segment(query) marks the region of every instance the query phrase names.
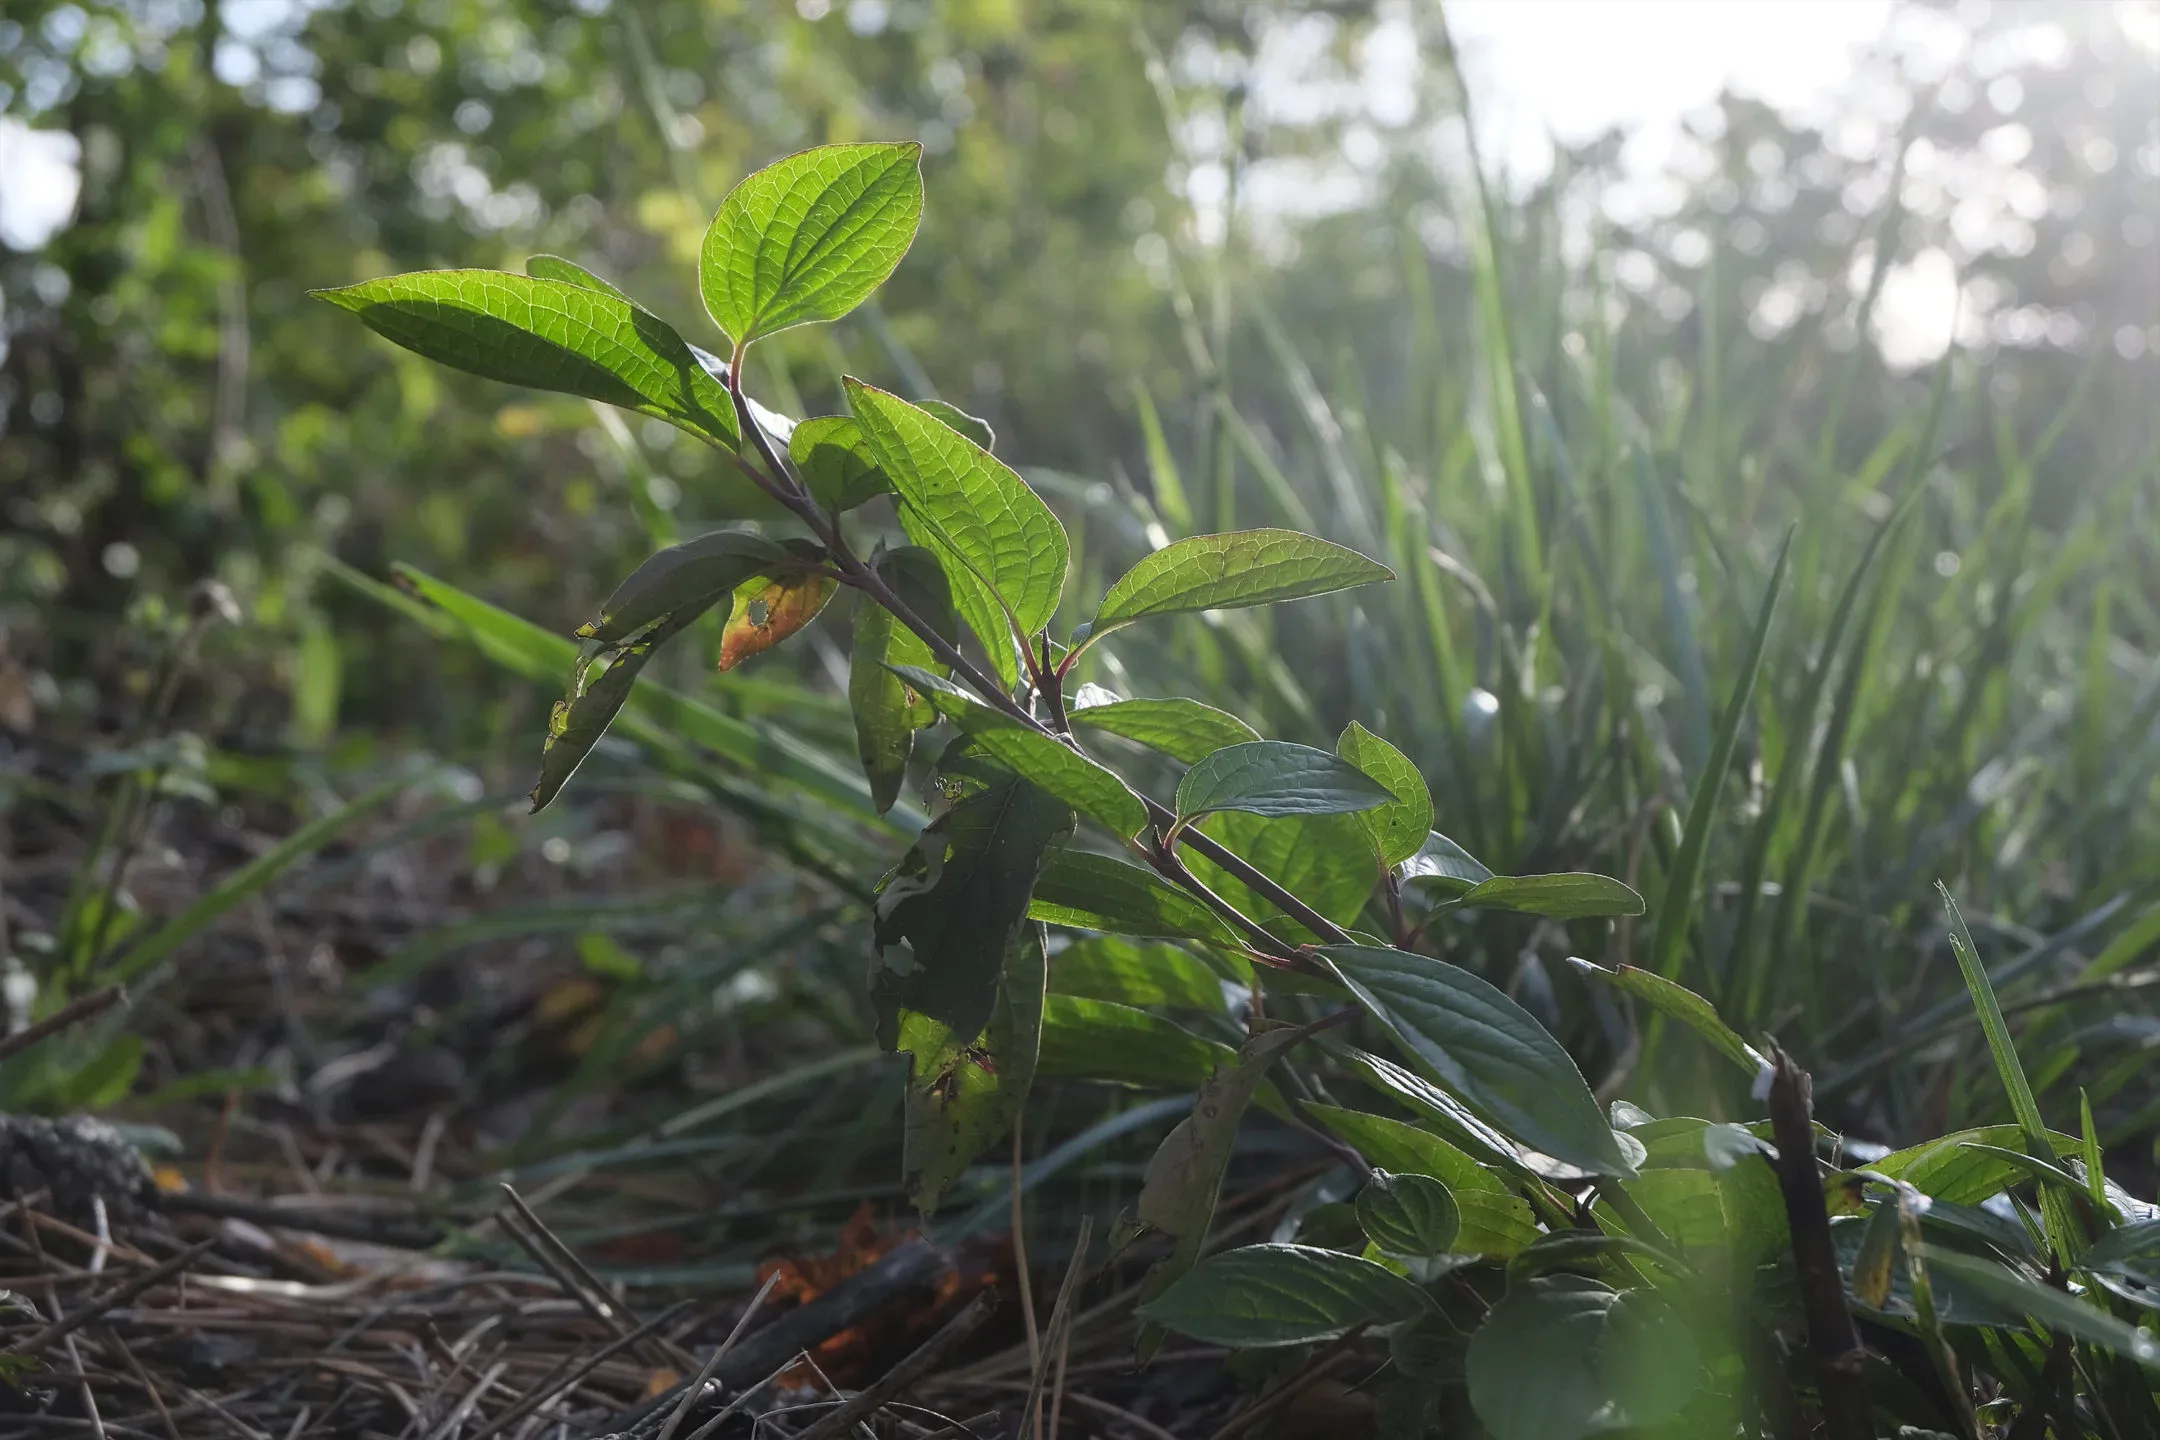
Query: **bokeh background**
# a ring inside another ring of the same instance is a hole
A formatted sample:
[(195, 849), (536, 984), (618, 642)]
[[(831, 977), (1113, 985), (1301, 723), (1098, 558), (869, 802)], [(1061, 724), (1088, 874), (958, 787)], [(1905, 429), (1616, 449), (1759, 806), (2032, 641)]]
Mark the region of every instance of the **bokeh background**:
[[(1325, 743), (1354, 717), (1410, 752), (1434, 786), (1442, 828), (1498, 870), (1602, 869), (1652, 897), (1647, 924), (1567, 928), (1493, 916), (1440, 942), (1547, 1018), (1604, 1093), (1683, 1095), (1705, 1113), (1742, 1102), (1568, 974), (1566, 954), (1636, 960), (1784, 538), (1791, 566), (1679, 966), (1740, 1025), (1779, 1032), (1813, 1064), (1827, 1117), (1887, 1143), (1999, 1110), (1931, 892), (1940, 877), (1966, 901), (2052, 1115), (2086, 1088), (2123, 1163), (2150, 1166), (2160, 1103), (2149, 1082), (2160, 841), (2160, 4), (2142, 3), (1397, 3), (1393, 0), (573, 0), (10, 0), (0, 21), (0, 733), (15, 995), (53, 984), (53, 918), (115, 776), (155, 776), (157, 844), (110, 891), (118, 911), (153, 915), (420, 753), (459, 767), (448, 816), (340, 874), (381, 902), (289, 960), (344, 1007), (172, 1026), (99, 1094), (175, 1097), (197, 1068), (294, 1096), (337, 1055), (437, 1055), (414, 1072), (470, 1111), (482, 1141), (518, 1145), (862, 1039), (862, 892), (907, 839), (750, 751), (610, 745), (556, 811), (521, 814), (550, 689), (421, 624), (382, 587), (403, 561), (563, 634), (649, 549), (723, 521), (773, 522), (740, 480), (665, 426), (453, 374), (383, 343), (304, 292), (395, 271), (572, 256), (711, 346), (693, 256), (718, 197), (757, 164), (825, 140), (921, 139), (930, 210), (916, 247), (874, 307), (760, 346), (754, 390), (792, 415), (832, 412), (843, 372), (979, 413), (1075, 533), (1074, 621), (1106, 580), (1166, 536), (1268, 522), (1312, 528), (1389, 560), (1403, 578), (1381, 593), (1199, 623), (1107, 648), (1098, 680), (1131, 695), (1190, 690), (1280, 737)], [(719, 678), (706, 640), (676, 647), (654, 673), (743, 728), (849, 763), (840, 605), (788, 648)], [(815, 1128), (855, 1105), (844, 1088), (802, 1128), (830, 1190), (883, 1133), (852, 1119), (853, 1151)], [(236, 605), (177, 675), (167, 663), (213, 579)], [(521, 1039), (475, 1057), (469, 1027)]]

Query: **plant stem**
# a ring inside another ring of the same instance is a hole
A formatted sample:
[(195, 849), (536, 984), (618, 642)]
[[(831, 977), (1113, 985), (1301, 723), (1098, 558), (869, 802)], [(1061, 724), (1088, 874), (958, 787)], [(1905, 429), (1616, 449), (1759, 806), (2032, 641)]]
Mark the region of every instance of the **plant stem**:
[[(742, 346), (738, 346), (728, 372), (728, 387), (742, 431), (749, 435), (773, 477), (764, 477), (737, 456), (738, 466), (751, 475), (766, 493), (801, 519), (826, 547), (845, 582), (865, 593), (924, 641), (935, 656), (1000, 711), (1033, 730), (1071, 744), (1071, 740), (1041, 722), (947, 640), (919, 617), (875, 571), (852, 553), (837, 530), (802, 489), (794, 483), (749, 409), (741, 388)], [(1350, 935), (1272, 879), (1209, 837), (1187, 828), (1177, 839), (1269, 901), (1328, 944), (1350, 944)], [(1143, 795), (1152, 823), (1166, 832), (1178, 818), (1165, 807)]]
[(1871, 1407), (1864, 1376), (1865, 1354), (1846, 1303), (1816, 1157), (1809, 1078), (1783, 1050), (1771, 1048), (1774, 1075), (1769, 1104), (1778, 1154), (1776, 1170), (1788, 1218), (1827, 1440), (1874, 1440)]

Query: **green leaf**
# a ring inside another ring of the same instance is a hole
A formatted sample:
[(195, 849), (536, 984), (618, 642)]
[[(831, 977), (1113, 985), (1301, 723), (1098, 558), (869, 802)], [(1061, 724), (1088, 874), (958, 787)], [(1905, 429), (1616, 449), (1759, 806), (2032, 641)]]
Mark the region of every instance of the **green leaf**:
[(1139, 833), (1150, 821), (1145, 803), (1113, 772), (1050, 735), (1025, 726), (1016, 719), (981, 702), (931, 672), (915, 667), (898, 667), (898, 675), (991, 758), (1127, 839)]
[[(1044, 1076), (1098, 1081), (1145, 1089), (1178, 1090), (1197, 1088), (1235, 1059), (1237, 1051), (1225, 1044), (1198, 1036), (1169, 1020), (1124, 1004), (1053, 993), (1046, 1000), (1044, 1034), (1038, 1072)], [(1286, 1107), (1271, 1082), (1263, 1082), (1253, 1102), (1272, 1113), (1283, 1114)]]
[(1465, 908), (1496, 909), (1566, 920), (1644, 914), (1643, 897), (1620, 881), (1600, 875), (1584, 873), (1565, 873), (1527, 876), (1497, 876), (1480, 883), (1461, 895), (1458, 903)]
[(899, 1042), (899, 1013), (910, 1010), (968, 1038), (980, 1033), (991, 1020), (998, 978), (1026, 920), (1032, 890), (1048, 855), (1068, 837), (1074, 819), (1068, 806), (1016, 777), (997, 782), (961, 799), (925, 829), (916, 846), (879, 888), (874, 934), (881, 960), (872, 987), (882, 1041), (890, 1049)]
[(1465, 1365), (1471, 1405), (1496, 1440), (1570, 1440), (1613, 1431), (1652, 1428), (1674, 1419), (1686, 1407), (1695, 1389), (1701, 1362), (1694, 1342), (1682, 1320), (1651, 1290), (1616, 1292), (1584, 1276), (1552, 1275), (1515, 1283), (1471, 1340)]
[(1010, 947), (1000, 977), (988, 1027), (970, 1040), (929, 1017), (903, 1010), (895, 1050), (911, 1054), (910, 1078), (905, 1094), (903, 1173), (912, 1200), (919, 1210), (930, 1213), (976, 1157), (1010, 1130), (1024, 1104), (1037, 1067), (1044, 1006), (1044, 952), (1041, 926), (1027, 925)]
[(1447, 836), (1435, 831), (1426, 836), (1420, 849), (1401, 865), (1401, 878), (1405, 885), (1424, 882), (1446, 895), (1458, 895), (1494, 877), (1493, 872)]
[(829, 144), (791, 155), (748, 176), (726, 196), (706, 233), (700, 257), (700, 286), (709, 314), (738, 346), (793, 325), (838, 319), (868, 298), (890, 275), (912, 244), (924, 207), (918, 143)]
[(821, 416), (801, 421), (789, 436), (789, 457), (802, 475), (812, 497), (831, 515), (851, 510), (880, 495), (892, 492), (890, 481), (869, 448), (859, 423), (851, 416)]
[[(1546, 1158), (1542, 1164), (1476, 1114), (1460, 1100), (1425, 1077), (1380, 1056), (1352, 1048), (1346, 1055), (1354, 1071), (1379, 1091), (1422, 1115), (1456, 1144), (1466, 1147), (1486, 1163), (1496, 1163), (1514, 1169), (1528, 1168), (1548, 1178), (1581, 1178), (1585, 1172)], [(1554, 1168), (1567, 1172), (1564, 1176), (1554, 1177)]]
[[(1333, 922), (1347, 925), (1357, 917), (1381, 876), (1355, 814), (1271, 818), (1229, 810), (1210, 816), (1198, 827)], [(1260, 920), (1280, 937), (1300, 944), (1318, 939), (1268, 901), (1197, 853), (1187, 854), (1187, 865), (1219, 896), (1245, 914)]]
[(1053, 924), (1146, 938), (1189, 939), (1230, 947), (1242, 945), (1242, 938), (1209, 908), (1150, 871), (1108, 856), (1067, 849), (1054, 857), (1039, 879), (1029, 913), (1035, 918)]
[(1396, 1173), (1433, 1176), (1449, 1188), (1458, 1207), (1461, 1225), (1452, 1245), (1456, 1252), (1506, 1259), (1537, 1239), (1539, 1232), (1530, 1206), (1469, 1155), (1422, 1127), (1370, 1113), (1311, 1103), (1304, 1110), (1357, 1149), (1370, 1164)]
[(708, 533), (657, 552), (642, 563), (611, 594), (596, 620), (578, 628), (577, 637), (613, 645), (635, 638), (650, 627), (665, 622), (687, 623), (734, 593), (738, 586), (766, 569), (787, 563), (790, 553), (778, 543), (745, 531), (723, 530)]
[(995, 450), (995, 432), (988, 422), (942, 400), (930, 399), (918, 402), (918, 408), (945, 424), (985, 451)]
[[(849, 670), (849, 691), (860, 757), (878, 814), (886, 813), (895, 801), (913, 751), (915, 731), (935, 722), (935, 710), (888, 666), (912, 666), (943, 674), (925, 642), (867, 596), (858, 602)], [(958, 633), (943, 572), (931, 554), (912, 546), (879, 553), (872, 562), (876, 571), (917, 616), (950, 641)]]
[(1194, 700), (1175, 698), (1128, 700), (1078, 707), (1068, 717), (1074, 727), (1099, 729), (1156, 749), (1189, 766), (1217, 749), (1259, 739), (1256, 731), (1234, 716)]
[(485, 378), (586, 397), (663, 419), (713, 444), (732, 449), (740, 440), (733, 407), (724, 385), (709, 372), (677, 332), (634, 303), (586, 285), (485, 270), (415, 272), (312, 293), (354, 313), (379, 334), (423, 356)]
[(1196, 536), (1172, 543), (1142, 559), (1109, 589), (1091, 625), (1089, 639), (1098, 639), (1118, 627), (1151, 615), (1246, 607), (1325, 594), (1394, 578), (1392, 570), (1344, 547), (1287, 529), (1256, 530)]
[(525, 267), (527, 274), (535, 278), (559, 281), (602, 294), (635, 306), (637, 302), (617, 287), (585, 268), (565, 258), (547, 254), (529, 257)]
[(1212, 812), (1232, 810), (1268, 817), (1338, 814), (1371, 809), (1394, 800), (1391, 791), (1353, 764), (1315, 748), (1286, 742), (1261, 740), (1237, 744), (1212, 752), (1189, 769), (1178, 785), (1176, 800), (1179, 819), (1188, 823)]
[[(1721, 795), (1761, 667), (1768, 635), (1776, 612), (1792, 541), (1789, 530), (1779, 551), (1753, 631), (1708, 758), (1692, 796), (1683, 833), (1660, 898), (1660, 908), (1652, 944), (1650, 968), (1666, 978), (1677, 979), (1681, 960), (1681, 949), (1695, 906), (1695, 895)], [(1639, 901), (1635, 910), (1625, 913), (1642, 913)]]
[[(1191, 1270), (1199, 1258), (1216, 1206), (1239, 1126), (1275, 1059), (1307, 1035), (1302, 1029), (1288, 1028), (1267, 1031), (1248, 1040), (1232, 1062), (1219, 1069), (1200, 1087), (1193, 1110), (1164, 1137), (1148, 1164), (1134, 1214), (1139, 1225), (1172, 1237), (1172, 1252), (1152, 1267), (1142, 1282), (1139, 1297), (1141, 1311)], [(1137, 1346), (1144, 1362), (1160, 1342), (1160, 1329), (1144, 1327)]]
[(1331, 1340), (1359, 1326), (1386, 1326), (1413, 1320), (1430, 1311), (1431, 1303), (1418, 1286), (1378, 1264), (1339, 1252), (1289, 1244), (1264, 1244), (1231, 1250), (1209, 1257), (1138, 1312), (1143, 1320), (1206, 1343), (1236, 1348), (1269, 1347)]
[(1396, 1174), (1376, 1168), (1355, 1200), (1357, 1217), (1366, 1235), (1384, 1252), (1407, 1257), (1431, 1257), (1449, 1252), (1461, 1228), (1462, 1215), (1450, 1190), (1438, 1179), (1418, 1173)]
[[(1938, 1202), (1970, 1206), (1979, 1205), (2022, 1177), (2023, 1171), (1980, 1146), (2006, 1148), (2022, 1144), (2023, 1136), (2017, 1125), (2005, 1124), (1962, 1130), (1903, 1149), (1871, 1162), (1864, 1168), (1906, 1183)], [(2075, 1144), (2068, 1136), (2051, 1137), (2066, 1144)]]
[(1422, 775), (1403, 753), (1353, 720), (1338, 739), (1337, 754), (1389, 790), (1391, 800), (1359, 815), (1361, 827), (1370, 835), (1384, 865), (1392, 867), (1416, 857), (1427, 842), (1435, 814), (1430, 794)]
[(1923, 1246), (1925, 1262), (1931, 1272), (1940, 1272), (1992, 1303), (2025, 1316), (2045, 1330), (2064, 1334), (2131, 1359), (2150, 1370), (2160, 1371), (2160, 1340), (2057, 1288), (2036, 1281), (1996, 1263), (1933, 1245)]
[(529, 797), (531, 812), (538, 812), (554, 799), (590, 753), (627, 700), (634, 682), (653, 651), (689, 622), (672, 620), (647, 628), (638, 638), (581, 653), (574, 665), (565, 696), (553, 704), (543, 742), (540, 771)]
[(1648, 970), (1625, 965), (1609, 970), (1579, 957), (1570, 957), (1570, 964), (1693, 1029), (1717, 1051), (1753, 1078), (1767, 1066), (1764, 1057), (1727, 1025), (1707, 999)]
[(1138, 943), (1114, 936), (1099, 936), (1068, 945), (1052, 959), (1050, 985), (1054, 993), (1115, 1002), (1131, 1006), (1169, 1006), (1220, 1012), (1225, 1008), (1223, 978), (1216, 970), (1177, 947), (1161, 943)]
[(1477, 1111), (1532, 1148), (1561, 1161), (1595, 1173), (1629, 1176), (1634, 1173), (1582, 1076), (1563, 1048), (1522, 1008), (1484, 980), (1443, 961), (1378, 947), (1332, 946), (1317, 952), (1336, 968), (1364, 1004), (1428, 1070)]
[[(1049, 508), (1015, 472), (931, 414), (849, 376), (843, 385), (870, 449), (900, 498), (903, 523), (912, 538), (937, 552), (950, 577), (957, 566), (987, 591), (1020, 634), (1031, 637), (1044, 629), (1055, 612), (1064, 583), (1069, 547), (1064, 528)], [(955, 575), (955, 599), (992, 655), (1009, 642), (1004, 633), (986, 633)]]

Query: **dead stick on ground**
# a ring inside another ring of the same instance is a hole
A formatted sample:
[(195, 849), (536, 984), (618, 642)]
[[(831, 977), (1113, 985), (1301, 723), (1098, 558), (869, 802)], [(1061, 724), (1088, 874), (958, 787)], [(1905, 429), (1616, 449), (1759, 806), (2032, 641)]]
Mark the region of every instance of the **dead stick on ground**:
[(46, 1019), (0, 1040), (0, 1061), (84, 1020), (91, 1018), (126, 1000), (126, 992), (123, 986), (113, 985), (85, 995), (69, 1003)]
[(19, 1347), (11, 1347), (19, 1354), (34, 1355), (118, 1306), (125, 1304), (156, 1285), (174, 1277), (211, 1249), (217, 1243), (214, 1239), (199, 1242), (150, 1270), (138, 1276), (72, 1314), (58, 1320), (40, 1331)]
[(1873, 1440), (1874, 1430), (1864, 1371), (1865, 1354), (1846, 1303), (1816, 1155), (1809, 1076), (1786, 1054), (1773, 1046), (1770, 1057), (1774, 1072), (1769, 1105), (1778, 1154), (1776, 1170), (1788, 1219), (1812, 1354), (1814, 1359), (1827, 1440)]
[(1054, 1302), (1044, 1346), (1037, 1354), (1019, 1434), (1042, 1440), (1042, 1393), (1050, 1372), (1050, 1359), (1053, 1353), (1063, 1354), (1070, 1331), (1074, 1298), (1079, 1289), (1092, 1236), (1092, 1216), (1083, 1216), (1075, 1243), (1074, 1253)]
[(757, 1293), (745, 1308), (731, 1331), (688, 1386), (681, 1400), (659, 1433), (658, 1440), (672, 1440), (715, 1371), (733, 1348), (752, 1318), (781, 1278), (777, 1271), (768, 1277)]
[(856, 1421), (868, 1417), (920, 1381), (988, 1318), (997, 1305), (994, 1292), (984, 1291), (920, 1347), (879, 1380), (803, 1431), (796, 1440), (833, 1440), (848, 1433)]
[(696, 1303), (688, 1299), (678, 1302), (629, 1334), (621, 1336), (573, 1367), (558, 1366), (522, 1399), (476, 1433), (472, 1440), (484, 1440), (516, 1423), (545, 1403), (580, 1383), (605, 1361), (648, 1338), (666, 1324), (678, 1318)]

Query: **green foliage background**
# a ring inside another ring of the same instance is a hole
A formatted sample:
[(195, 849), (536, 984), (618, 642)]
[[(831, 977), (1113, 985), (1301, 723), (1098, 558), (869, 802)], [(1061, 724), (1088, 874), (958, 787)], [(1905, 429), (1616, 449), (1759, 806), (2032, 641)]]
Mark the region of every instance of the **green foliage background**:
[[(2152, 59), (2108, 7), (1993, 6), (1947, 75), (1905, 75), (1885, 56), (1855, 79), (1910, 94), (1907, 119), (1868, 142), (1810, 131), (1737, 97), (1699, 125), (1705, 164), (1652, 219), (1599, 207), (1620, 176), (1618, 138), (1564, 154), (1549, 180), (1484, 193), (1462, 166), (1463, 114), (1439, 16), (1336, 6), (895, 0), (892, 5), (537, 5), (491, 0), (313, 6), (28, 3), (0, 21), (0, 112), (81, 142), (79, 214), (37, 254), (1, 253), (0, 660), (43, 735), (110, 736), (191, 584), (221, 578), (242, 605), (183, 704), (214, 753), (306, 777), (383, 769), (413, 746), (468, 759), (496, 790), (524, 788), (548, 699), (342, 583), (407, 561), (564, 635), (652, 548), (728, 518), (772, 518), (748, 486), (663, 427), (453, 374), (375, 340), (302, 292), (397, 271), (573, 256), (716, 348), (692, 287), (698, 241), (718, 196), (757, 164), (814, 142), (919, 137), (931, 200), (921, 238), (872, 309), (761, 346), (752, 389), (791, 415), (835, 411), (842, 371), (984, 416), (1075, 536), (1073, 609), (1163, 538), (1261, 523), (1307, 527), (1388, 561), (1398, 584), (1261, 618), (1225, 615), (1100, 647), (1098, 679), (1127, 695), (1195, 694), (1274, 736), (1325, 745), (1354, 717), (1400, 746), (1433, 784), (1439, 827), (1503, 875), (1582, 869), (1623, 876), (1652, 900), (1644, 922), (1553, 926), (1491, 909), (1443, 946), (1548, 1019), (1596, 1084), (1677, 1095), (1713, 1115), (1740, 1101), (1706, 1059), (1558, 964), (1569, 953), (1663, 969), (1804, 1054), (1837, 1121), (1893, 1141), (2002, 1115), (1929, 886), (1944, 877), (1964, 900), (2051, 1117), (2086, 1087), (2108, 1143), (2148, 1164), (2160, 1101), (2141, 1083), (2160, 886), (2160, 456)], [(845, 643), (817, 628), (740, 676), (711, 679), (708, 646), (679, 646), (654, 672), (735, 720), (770, 717), (848, 760), (845, 715), (821, 657)], [(1251, 80), (1253, 55), (1305, 35), (1316, 81), (1355, 77), (1360, 42), (1383, 22), (1414, 32), (1423, 58), (1409, 115), (1307, 114)], [(1949, 358), (1911, 373), (1887, 369), (1866, 339), (1886, 264), (1939, 246), (1957, 258), (1975, 305)], [(707, 795), (816, 875), (845, 869), (790, 827), (788, 782), (723, 749)], [(1200, 174), (1235, 196), (1338, 181), (1345, 204), (1315, 217), (1244, 204), (1219, 234), (1189, 201)], [(2015, 150), (2041, 196), (1985, 231), (1973, 168)], [(1735, 708), (1755, 623), (1787, 535), (1790, 570), (1749, 704)], [(2060, 65), (2017, 40), (2034, 23), (2065, 37)], [(839, 825), (869, 855), (897, 837)]]

